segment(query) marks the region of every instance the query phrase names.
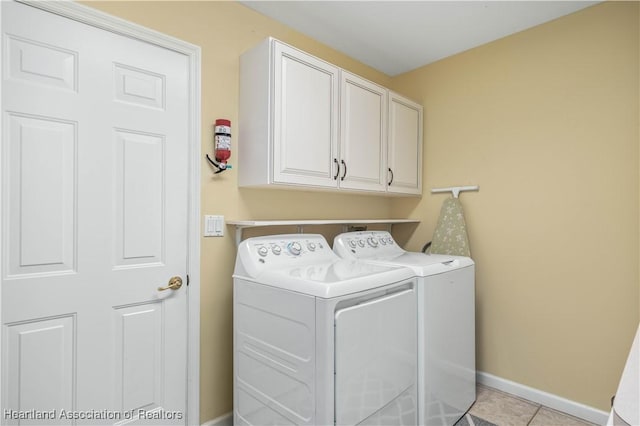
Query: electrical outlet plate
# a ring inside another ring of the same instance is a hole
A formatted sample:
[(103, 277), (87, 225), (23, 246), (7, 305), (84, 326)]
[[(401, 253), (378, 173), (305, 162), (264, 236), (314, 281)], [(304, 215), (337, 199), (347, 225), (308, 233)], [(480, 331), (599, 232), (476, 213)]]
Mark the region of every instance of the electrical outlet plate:
[(220, 215), (204, 215), (204, 236), (207, 237), (213, 236), (218, 237), (224, 236), (224, 216)]

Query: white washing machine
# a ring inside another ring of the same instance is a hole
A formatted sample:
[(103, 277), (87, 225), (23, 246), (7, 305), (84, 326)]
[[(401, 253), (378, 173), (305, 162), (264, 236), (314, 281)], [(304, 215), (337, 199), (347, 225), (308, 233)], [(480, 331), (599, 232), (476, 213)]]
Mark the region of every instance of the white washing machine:
[(360, 261), (339, 259), (321, 235), (296, 234), (261, 237), (246, 239), (239, 245), (234, 276), (234, 425), (415, 425), (417, 421), (417, 308), (416, 281), (410, 269), (369, 264)]
[(476, 394), (475, 349), (475, 264), (469, 257), (434, 255), (406, 251), (399, 247), (390, 234), (384, 231), (366, 231), (340, 234), (334, 239), (333, 250), (344, 259), (357, 259), (379, 265), (402, 266), (411, 268), (417, 278), (418, 315), (418, 425), (452, 425), (466, 413), (475, 400)]

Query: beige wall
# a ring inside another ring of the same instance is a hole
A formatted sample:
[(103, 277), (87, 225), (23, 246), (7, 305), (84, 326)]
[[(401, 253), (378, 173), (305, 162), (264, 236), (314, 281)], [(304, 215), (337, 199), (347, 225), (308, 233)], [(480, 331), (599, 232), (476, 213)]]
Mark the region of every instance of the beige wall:
[[(425, 195), (421, 200), (285, 191), (238, 190), (235, 169), (215, 176), (202, 160), (202, 214), (224, 214), (227, 219), (343, 218), (416, 217), (424, 221), (411, 236), (412, 227), (398, 228), (411, 249), (419, 249), (430, 237), (444, 195), (429, 195), (429, 187), (456, 184), (480, 184), (481, 192), (463, 194), (473, 253), (477, 261), (478, 335), (478, 369), (606, 410), (638, 322), (639, 226), (640, 189), (638, 139), (638, 3), (604, 4), (392, 79), (234, 2), (92, 2), (88, 5), (201, 46), (202, 50), (202, 153), (211, 152), (212, 124), (216, 117), (232, 119), (234, 143), (238, 135), (238, 56), (267, 36), (273, 36), (424, 103), (425, 109)], [(201, 363), (201, 419), (202, 423), (232, 410), (232, 274), (235, 252), (231, 229), (225, 238), (202, 238)]]
[[(238, 103), (239, 55), (268, 36), (273, 36), (382, 85), (389, 85), (389, 77), (363, 65), (237, 3), (231, 2), (164, 2), (95, 2), (91, 1), (87, 5), (200, 46), (202, 50), (202, 214), (223, 214), (227, 220), (317, 218), (385, 218), (390, 216), (390, 201), (384, 197), (343, 195), (275, 190), (271, 191), (238, 189), (236, 169), (214, 176), (203, 155), (212, 152), (213, 123), (216, 118), (229, 118), (232, 122), (233, 143), (237, 143), (238, 132)], [(225, 238), (202, 238), (201, 243), (201, 421), (205, 422), (232, 410), (232, 274), (236, 255), (233, 230), (228, 228)], [(232, 152), (231, 165), (237, 165), (237, 150)], [(296, 230), (285, 229), (280, 231), (291, 232)]]
[(431, 187), (478, 184), (481, 191), (461, 194), (469, 229), (472, 254), (477, 263), (477, 366), (479, 370), (607, 411), (639, 320), (639, 103), (639, 2), (608, 2), (455, 56), (392, 79), (392, 86), (411, 93), (425, 107), (424, 154), (424, 197), (420, 200), (403, 200), (393, 203), (392, 212), (397, 217), (419, 218), (423, 221), (409, 241), (409, 248), (418, 249), (431, 237), (444, 195), (428, 193)]

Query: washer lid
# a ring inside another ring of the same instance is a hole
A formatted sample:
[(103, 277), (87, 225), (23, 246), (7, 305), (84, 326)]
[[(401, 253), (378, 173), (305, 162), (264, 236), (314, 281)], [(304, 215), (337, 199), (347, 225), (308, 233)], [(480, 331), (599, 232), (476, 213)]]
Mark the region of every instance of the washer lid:
[(322, 298), (331, 298), (359, 292), (411, 279), (415, 275), (410, 269), (396, 266), (379, 265), (352, 260), (336, 260), (338, 261), (312, 264), (307, 264), (279, 269), (266, 270), (254, 278), (238, 277), (264, 284)]
[(467, 257), (433, 254), (427, 254), (415, 252), (405, 252), (399, 255), (384, 256), (386, 255), (373, 256), (361, 259), (362, 261), (381, 265), (392, 266), (401, 266), (409, 268), (414, 271), (415, 276), (424, 277), (474, 265), (473, 260)]
[(449, 271), (453, 269), (457, 269), (474, 265), (473, 260), (467, 257), (433, 254), (429, 254), (413, 252), (405, 252), (404, 254), (394, 257), (383, 258), (383, 257), (372, 259), (382, 264), (391, 265), (405, 266), (413, 269), (417, 276), (427, 276)]

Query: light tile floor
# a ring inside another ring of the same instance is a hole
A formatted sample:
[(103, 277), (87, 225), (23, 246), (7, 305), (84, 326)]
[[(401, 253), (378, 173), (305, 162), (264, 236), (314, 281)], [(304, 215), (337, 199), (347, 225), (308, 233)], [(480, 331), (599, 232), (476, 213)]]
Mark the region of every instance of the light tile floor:
[(566, 414), (491, 388), (479, 385), (477, 389), (476, 401), (469, 411), (470, 414), (499, 426), (596, 426), (586, 421)]

